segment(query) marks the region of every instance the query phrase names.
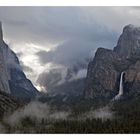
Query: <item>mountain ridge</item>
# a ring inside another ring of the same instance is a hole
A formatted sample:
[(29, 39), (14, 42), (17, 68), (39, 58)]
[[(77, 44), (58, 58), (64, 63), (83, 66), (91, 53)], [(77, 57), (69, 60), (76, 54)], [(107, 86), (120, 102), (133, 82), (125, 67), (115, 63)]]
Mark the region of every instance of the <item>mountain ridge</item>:
[(91, 98), (97, 98), (106, 99), (108, 100), (112, 98), (117, 94), (118, 94), (119, 82), (120, 75), (123, 70), (125, 74), (124, 85), (125, 86), (124, 90), (130, 94), (134, 93), (135, 92), (139, 94), (140, 88), (140, 71), (139, 73), (140, 67), (140, 28), (132, 25), (128, 25), (123, 28), (123, 31), (118, 40), (118, 42), (116, 46), (113, 50), (102, 48), (98, 48), (95, 54), (95, 55), (94, 59), (90, 62), (88, 66), (88, 70), (86, 80), (86, 87), (84, 93), (86, 97)]
[[(2, 24), (0, 21), (0, 48), (1, 50), (0, 59), (3, 65), (4, 66), (0, 68), (2, 69), (3, 67), (3, 71), (1, 70), (0, 78), (2, 78), (2, 80), (0, 80), (0, 90), (6, 93), (8, 93), (19, 98), (31, 98), (35, 97), (39, 93), (35, 87), (33, 85), (30, 80), (26, 78), (26, 76), (22, 70), (22, 66), (21, 68), (20, 63), (17, 56), (16, 55), (3, 40)], [(7, 88), (3, 90), (2, 86)], [(5, 81), (4, 85), (3, 82), (3, 81)], [(3, 77), (4, 75), (4, 79)]]

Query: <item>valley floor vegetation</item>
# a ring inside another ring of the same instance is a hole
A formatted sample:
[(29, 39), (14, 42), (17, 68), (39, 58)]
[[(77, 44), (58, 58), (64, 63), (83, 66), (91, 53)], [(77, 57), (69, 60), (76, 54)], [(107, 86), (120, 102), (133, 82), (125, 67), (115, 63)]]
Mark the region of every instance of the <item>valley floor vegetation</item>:
[(129, 97), (127, 98), (123, 98), (122, 96), (122, 99), (113, 103), (106, 105), (106, 107), (103, 107), (99, 109), (96, 109), (91, 106), (92, 102), (89, 105), (81, 101), (70, 107), (65, 105), (65, 107), (62, 106), (64, 105), (55, 106), (37, 101), (33, 101), (20, 109), (17, 110), (13, 113), (8, 115), (4, 115), (0, 122), (0, 133), (22, 133), (26, 134), (30, 133), (47, 134), (55, 134), (53, 133), (62, 134), (60, 133), (67, 134), (83, 134), (81, 133), (88, 134), (114, 134), (122, 133), (120, 134), (129, 133), (133, 133), (139, 134), (140, 132), (140, 98), (137, 94), (137, 98), (133, 98), (132, 96), (130, 101)]

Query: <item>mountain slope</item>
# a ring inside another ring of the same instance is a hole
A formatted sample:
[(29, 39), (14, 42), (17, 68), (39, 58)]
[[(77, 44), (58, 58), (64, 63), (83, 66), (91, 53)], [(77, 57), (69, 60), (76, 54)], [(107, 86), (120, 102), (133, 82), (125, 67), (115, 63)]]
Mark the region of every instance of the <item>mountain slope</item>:
[(112, 50), (101, 48), (98, 49), (93, 60), (89, 63), (87, 76), (86, 81), (85, 96), (88, 98), (93, 98), (108, 99), (106, 100), (113, 98), (117, 93), (118, 95), (119, 87), (119, 81), (121, 73), (122, 72), (124, 72), (124, 82), (123, 80), (124, 87), (124, 91), (125, 93), (134, 94), (140, 94), (140, 28), (132, 25), (128, 25), (124, 27), (123, 32), (120, 37), (118, 41), (117, 46)]
[(11, 97), (10, 95), (0, 91), (0, 116), (2, 117), (4, 114), (15, 110), (19, 107), (20, 107), (20, 105), (16, 98)]
[(2, 34), (2, 26), (0, 22), (0, 50), (1, 48), (0, 57), (1, 62), (0, 81), (0, 90), (5, 92), (6, 93), (11, 93), (11, 95), (16, 96), (22, 98), (24, 97), (29, 98), (35, 97), (39, 92), (37, 90), (33, 85), (29, 79), (27, 79), (23, 71), (21, 66), (20, 65), (18, 58), (14, 52), (10, 49), (8, 45), (4, 42)]
[(10, 90), (8, 82), (8, 74), (7, 67), (5, 61), (5, 59), (2, 46), (3, 44), (3, 39), (2, 41), (3, 37), (2, 33), (1, 22), (0, 25), (0, 90), (7, 93), (10, 93)]

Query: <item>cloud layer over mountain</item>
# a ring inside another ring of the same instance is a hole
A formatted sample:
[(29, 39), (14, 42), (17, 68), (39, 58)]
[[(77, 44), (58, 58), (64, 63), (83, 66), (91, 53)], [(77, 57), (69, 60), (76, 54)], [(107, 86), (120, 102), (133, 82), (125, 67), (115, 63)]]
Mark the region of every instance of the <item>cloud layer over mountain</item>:
[(39, 75), (57, 67), (61, 66), (66, 68), (74, 65), (77, 63), (81, 63), (91, 56), (93, 57), (95, 51), (97, 47), (113, 48), (122, 29), (126, 24), (134, 24), (139, 25), (140, 18), (139, 17), (140, 10), (139, 7), (0, 7), (0, 18), (3, 23), (4, 33), (4, 37), (6, 41), (11, 47), (18, 55), (22, 64), (23, 68), (27, 75), (33, 82), (35, 84), (37, 84), (36, 81)]

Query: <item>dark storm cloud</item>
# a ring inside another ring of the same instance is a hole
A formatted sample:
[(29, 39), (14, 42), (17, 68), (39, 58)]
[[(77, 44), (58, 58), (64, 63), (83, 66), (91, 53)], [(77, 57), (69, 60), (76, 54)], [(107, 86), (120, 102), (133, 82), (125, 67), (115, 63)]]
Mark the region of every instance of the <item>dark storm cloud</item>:
[[(86, 16), (89, 13), (83, 12), (82, 7), (1, 7), (0, 10), (0, 18), (3, 22), (5, 29), (5, 34), (8, 38), (12, 38), (15, 42), (21, 41), (19, 42), (32, 42), (45, 45), (46, 42), (55, 42), (69, 39), (73, 39), (77, 38), (80, 42), (83, 38), (93, 40), (99, 40), (99, 38), (106, 39), (106, 37), (107, 36), (108, 37), (108, 34), (107, 29), (103, 28), (105, 26), (104, 25), (97, 23), (95, 19), (92, 16), (90, 21)], [(107, 39), (111, 39), (113, 38), (107, 38)], [(105, 36), (105, 32), (106, 32), (106, 36)]]
[(77, 38), (77, 41), (83, 40), (83, 38), (88, 41), (90, 40), (94, 40), (102, 42), (107, 41), (111, 41), (113, 37), (113, 43), (115, 36), (113, 36), (112, 32), (120, 32), (124, 25), (131, 23), (134, 24), (138, 22), (137, 17), (133, 17), (132, 13), (136, 11), (139, 12), (139, 8), (137, 7), (81, 7), (0, 7), (0, 19), (3, 23), (5, 36), (13, 41), (18, 42), (31, 42), (44, 45), (46, 48), (45, 44), (49, 42), (55, 42), (69, 40)]
[(105, 47), (109, 48), (114, 47), (118, 33), (108, 28), (102, 23), (97, 22), (96, 19), (97, 18), (96, 11), (100, 10), (100, 8), (89, 7), (89, 9), (93, 9), (92, 15), (88, 11), (88, 7), (0, 7), (0, 17), (3, 22), (5, 31), (5, 36), (16, 42), (31, 42), (35, 44), (41, 45), (45, 48), (47, 48), (49, 43), (58, 43), (56, 50), (45, 53), (41, 51), (38, 54), (42, 63), (46, 63), (52, 61), (56, 63), (64, 64), (65, 65), (69, 63), (73, 62), (79, 59), (84, 59), (89, 56), (89, 53), (99, 47)]
[[(112, 43), (113, 44), (111, 41), (113, 41), (113, 37), (112, 35), (112, 39), (110, 42), (107, 42), (104, 41), (104, 45), (102, 45), (102, 41), (100, 42), (90, 40), (83, 38), (82, 38), (79, 40), (75, 38), (74, 40), (70, 40), (65, 42), (57, 47), (55, 50), (51, 50), (47, 52), (48, 51), (41, 51), (36, 54), (37, 55), (38, 55), (42, 64), (45, 64), (49, 62), (53, 62), (54, 63), (63, 65), (68, 66), (73, 65), (79, 62), (84, 62), (86, 58), (89, 58), (90, 56), (90, 52), (98, 47), (111, 47)], [(111, 36), (110, 37), (111, 39)]]

